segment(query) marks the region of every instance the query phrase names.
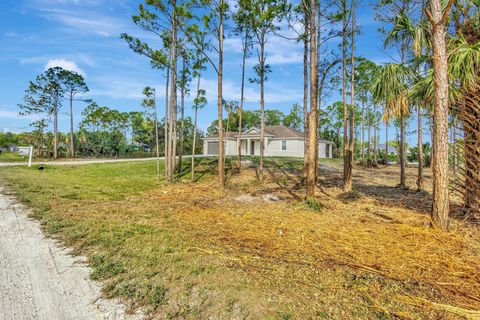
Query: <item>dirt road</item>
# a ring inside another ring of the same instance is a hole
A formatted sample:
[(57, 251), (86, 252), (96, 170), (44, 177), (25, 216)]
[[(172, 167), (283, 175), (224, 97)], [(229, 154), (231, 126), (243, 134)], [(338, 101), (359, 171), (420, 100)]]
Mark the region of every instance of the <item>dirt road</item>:
[[(36, 161), (32, 162), (32, 165), (81, 165), (96, 164), (105, 163), (128, 162), (133, 162), (152, 161), (157, 159), (155, 158), (119, 158), (117, 159), (79, 159), (75, 160), (47, 161)], [(0, 167), (15, 166), (25, 166), (29, 164), (26, 162), (0, 162)], [(202, 155), (196, 155), (195, 158), (204, 158), (210, 156)], [(192, 157), (188, 155), (184, 155), (183, 158), (188, 159)], [(158, 158), (163, 161), (165, 157)]]
[(0, 320), (21, 320), (32, 319), (39, 320), (126, 319), (142, 319), (141, 315), (126, 315), (124, 304), (109, 300), (100, 299), (100, 286), (89, 279), (90, 269), (85, 266), (83, 259), (70, 256), (66, 250), (53, 240), (44, 237), (40, 228), (39, 223), (27, 218), (27, 209), (22, 205), (17, 203), (13, 197), (7, 194), (6, 190), (0, 187)]

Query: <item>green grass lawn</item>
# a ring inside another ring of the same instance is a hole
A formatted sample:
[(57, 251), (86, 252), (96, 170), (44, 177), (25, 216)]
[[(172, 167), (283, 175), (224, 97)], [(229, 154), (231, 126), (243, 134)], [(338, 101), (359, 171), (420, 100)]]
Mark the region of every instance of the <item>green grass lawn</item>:
[(3, 151), (0, 155), (0, 162), (17, 162), (28, 161), (28, 157), (26, 156), (19, 155), (18, 153), (6, 151)]

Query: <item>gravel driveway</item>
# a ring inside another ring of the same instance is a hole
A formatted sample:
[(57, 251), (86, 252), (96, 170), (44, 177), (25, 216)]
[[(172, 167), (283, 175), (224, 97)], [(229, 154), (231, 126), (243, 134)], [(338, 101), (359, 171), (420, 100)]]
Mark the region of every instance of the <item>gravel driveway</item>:
[(39, 223), (27, 218), (27, 209), (8, 194), (6, 190), (0, 187), (0, 320), (14, 320), (33, 319), (37, 320), (128, 319), (142, 319), (141, 314), (127, 315), (125, 305), (111, 300), (100, 299), (100, 286), (89, 279), (90, 270), (85, 264), (84, 259), (70, 256), (67, 249), (62, 248), (56, 241), (44, 237), (40, 228)]

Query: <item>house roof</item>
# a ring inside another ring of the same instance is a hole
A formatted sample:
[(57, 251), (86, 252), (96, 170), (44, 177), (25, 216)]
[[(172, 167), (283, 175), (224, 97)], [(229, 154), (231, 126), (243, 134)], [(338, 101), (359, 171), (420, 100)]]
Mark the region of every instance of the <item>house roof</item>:
[[(279, 125), (277, 126), (265, 126), (264, 130), (265, 136), (269, 137), (278, 138), (297, 138), (304, 139), (304, 133), (286, 126)], [(254, 127), (249, 129), (241, 135), (246, 137), (251, 136), (259, 136), (260, 132), (259, 128)], [(224, 138), (238, 138), (238, 132), (228, 131), (224, 133)], [(218, 138), (218, 135), (210, 135), (205, 138)], [(333, 142), (323, 139), (318, 139), (323, 142), (331, 143)]]

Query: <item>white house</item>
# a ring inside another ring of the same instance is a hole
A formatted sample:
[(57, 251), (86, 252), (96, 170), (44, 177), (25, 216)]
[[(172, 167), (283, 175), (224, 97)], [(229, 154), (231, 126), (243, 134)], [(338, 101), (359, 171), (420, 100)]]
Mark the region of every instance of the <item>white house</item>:
[[(279, 156), (300, 157), (304, 157), (304, 133), (285, 126), (265, 126), (264, 134), (265, 156)], [(252, 128), (241, 134), (241, 153), (244, 155), (260, 155), (260, 128)], [(224, 133), (224, 137), (225, 155), (238, 155), (238, 150), (237, 144), (238, 136), (238, 132), (233, 132), (229, 131)], [(204, 155), (218, 155), (218, 135), (212, 135), (203, 138), (204, 148)], [(333, 142), (320, 138), (318, 151), (320, 158), (332, 158), (333, 148)]]

